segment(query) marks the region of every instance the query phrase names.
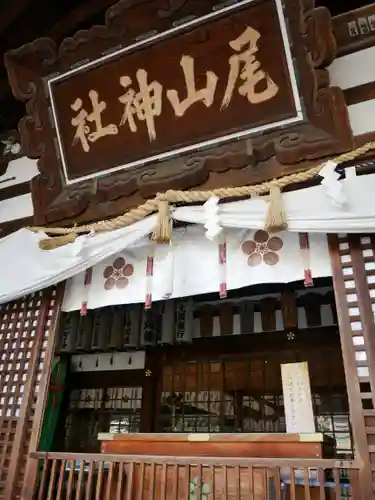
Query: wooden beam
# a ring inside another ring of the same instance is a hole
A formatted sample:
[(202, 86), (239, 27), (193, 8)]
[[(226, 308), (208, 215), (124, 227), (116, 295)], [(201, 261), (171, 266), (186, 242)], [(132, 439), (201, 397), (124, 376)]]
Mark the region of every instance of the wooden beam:
[(371, 100), (375, 98), (375, 82), (368, 82), (363, 84), (348, 88), (343, 91), (346, 102), (348, 106)]
[(33, 217), (25, 217), (23, 218), (17, 219), (1, 223), (0, 224), (0, 238), (2, 238), (20, 229), (33, 224)]
[[(20, 183), (16, 184), (1, 189), (1, 183), (0, 186), (0, 201), (3, 201), (30, 193), (31, 191), (30, 181)], [(0, 236), (1, 238), (1, 233)]]
[(157, 425), (156, 419), (159, 412), (160, 402), (160, 394), (161, 386), (160, 381), (162, 364), (163, 362), (163, 357), (152, 351), (146, 352), (144, 375), (148, 370), (151, 372), (151, 376), (144, 376), (142, 388), (142, 403), (140, 419), (140, 432), (154, 432)]

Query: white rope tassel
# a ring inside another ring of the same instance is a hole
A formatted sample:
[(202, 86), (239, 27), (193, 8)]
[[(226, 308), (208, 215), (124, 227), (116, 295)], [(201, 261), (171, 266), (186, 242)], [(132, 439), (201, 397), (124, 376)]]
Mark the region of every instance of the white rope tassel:
[(287, 220), (285, 211), (283, 203), (282, 194), (280, 189), (277, 185), (271, 186), (267, 212), (265, 222), (265, 230), (270, 233), (274, 233), (284, 231), (287, 227)]

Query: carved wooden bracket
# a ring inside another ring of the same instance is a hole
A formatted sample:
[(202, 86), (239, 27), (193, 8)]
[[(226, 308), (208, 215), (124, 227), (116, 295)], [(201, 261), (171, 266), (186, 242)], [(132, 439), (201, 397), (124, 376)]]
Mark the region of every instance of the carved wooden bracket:
[(314, 0), (287, 0), (285, 8), (298, 78), (299, 92), (303, 100), (306, 119), (302, 125), (294, 126), (233, 143), (166, 161), (102, 177), (95, 181), (84, 181), (78, 184), (65, 186), (57, 153), (55, 132), (51, 120), (48, 96), (46, 90), (46, 80), (119, 47), (125, 46), (146, 33), (165, 31), (179, 20), (207, 14), (215, 6), (214, 0), (122, 0), (107, 11), (105, 26), (94, 26), (91, 30), (78, 32), (74, 37), (65, 39), (58, 48), (50, 39), (41, 39), (5, 54), (5, 62), (14, 96), (26, 102), (26, 115), (19, 124), (24, 153), (31, 158), (38, 158), (40, 175), (31, 182), (36, 223), (66, 223), (96, 220), (117, 215), (160, 191), (173, 188), (186, 189), (198, 186), (205, 188), (250, 184), (306, 168), (312, 161), (349, 150), (354, 146), (343, 92), (339, 89), (330, 87), (327, 68), (334, 58), (336, 49), (329, 12), (324, 8), (314, 8)]

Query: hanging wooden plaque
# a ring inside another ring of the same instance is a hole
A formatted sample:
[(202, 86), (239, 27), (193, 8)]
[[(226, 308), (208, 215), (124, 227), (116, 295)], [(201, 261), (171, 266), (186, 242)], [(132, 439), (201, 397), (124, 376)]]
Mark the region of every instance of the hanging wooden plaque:
[(69, 353), (74, 352), (78, 332), (80, 323), (80, 315), (79, 311), (74, 311), (70, 312), (67, 312), (63, 314), (61, 319), (59, 333), (58, 337), (59, 341), (58, 343), (57, 352), (62, 353)]
[(290, 329), (296, 329), (298, 325), (298, 311), (295, 294), (292, 292), (286, 292), (281, 295), (281, 311), (283, 323), (283, 327), (285, 330)]
[(212, 306), (208, 305), (204, 305), (204, 306), (200, 308), (199, 312), (200, 324), (200, 337), (209, 337), (213, 336), (214, 322), (214, 310)]
[(227, 8), (214, 10), (206, 15), (151, 37), (146, 42), (142, 40), (48, 80), (48, 91), (52, 107), (53, 123), (56, 131), (63, 172), (68, 184), (133, 166), (152, 162), (205, 146), (210, 146), (254, 133), (302, 121), (303, 117), (282, 10), (280, 0), (265, 0), (261, 2), (244, 0)]
[(125, 322), (123, 330), (123, 348), (130, 348), (134, 349), (139, 347), (140, 341), (141, 327), (143, 307), (143, 304), (134, 304), (126, 306), (126, 313)]
[(262, 327), (263, 331), (275, 331), (277, 326), (276, 321), (276, 310), (278, 305), (277, 300), (273, 298), (268, 297), (263, 299), (259, 302), (259, 306), (261, 314)]
[(240, 316), (241, 334), (250, 334), (254, 333), (254, 317), (255, 311), (254, 302), (246, 300), (240, 303)]
[(229, 335), (233, 335), (233, 304), (229, 302), (224, 302), (219, 305), (219, 313), (220, 335), (222, 336)]
[(113, 315), (112, 307), (105, 307), (95, 310), (94, 316), (94, 320), (92, 341), (92, 345), (91, 347), (93, 351), (102, 351), (108, 349)]
[(175, 312), (175, 341), (178, 343), (191, 342), (194, 334), (193, 330), (194, 324), (194, 309), (192, 300), (184, 301), (178, 299)]
[(322, 296), (317, 293), (309, 293), (301, 297), (302, 302), (304, 306), (306, 317), (307, 327), (316, 327), (322, 325), (322, 316), (321, 312)]
[(79, 352), (80, 351), (89, 351), (91, 347), (91, 344), (93, 332), (93, 327), (94, 315), (93, 311), (88, 311), (88, 314), (85, 316), (80, 316), (79, 326), (77, 334), (77, 338), (75, 344), (75, 351)]
[(158, 303), (153, 303), (151, 309), (144, 309), (142, 312), (141, 341), (141, 346), (153, 346), (161, 341), (164, 308), (164, 304), (160, 302), (156, 302)]
[(123, 332), (125, 324), (126, 318), (126, 308), (123, 306), (114, 306), (113, 309), (113, 315), (111, 329), (109, 339), (109, 348), (116, 350), (121, 350), (123, 346)]
[[(64, 40), (58, 49), (51, 40), (42, 39), (6, 54), (5, 62), (14, 96), (26, 102), (27, 115), (20, 125), (23, 149), (30, 157), (39, 158), (40, 176), (33, 181), (32, 190), (37, 223), (72, 219), (76, 222), (117, 215), (142, 200), (167, 189), (186, 189), (211, 182), (208, 188), (247, 184), (279, 176), (286, 171), (299, 170), (314, 158), (320, 158), (352, 148), (353, 141), (344, 97), (340, 89), (330, 87), (326, 69), (334, 59), (336, 47), (329, 12), (325, 8), (314, 9), (314, 0), (240, 0), (219, 3), (213, 0), (171, 1), (167, 10), (165, 0), (148, 0), (140, 2), (120, 2), (108, 11), (106, 26), (78, 33), (74, 37)], [(252, 169), (260, 160), (262, 168)]]

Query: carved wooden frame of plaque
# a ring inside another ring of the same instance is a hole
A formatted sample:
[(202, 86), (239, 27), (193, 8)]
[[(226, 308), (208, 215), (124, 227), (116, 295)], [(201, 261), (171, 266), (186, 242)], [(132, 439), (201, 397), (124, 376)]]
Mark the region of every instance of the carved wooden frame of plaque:
[(38, 159), (40, 175), (32, 180), (32, 191), (36, 223), (69, 223), (96, 220), (118, 215), (159, 192), (168, 189), (188, 189), (197, 186), (204, 189), (249, 184), (304, 169), (314, 160), (346, 151), (354, 146), (345, 100), (341, 89), (329, 86), (328, 68), (335, 56), (336, 46), (332, 31), (330, 14), (326, 8), (314, 8), (314, 0), (287, 0), (285, 10), (299, 77), (299, 91), (304, 103), (306, 120), (301, 124), (263, 134), (250, 140), (238, 141), (157, 163), (126, 170), (99, 178), (67, 186), (64, 182), (56, 147), (56, 135), (52, 126), (46, 86), (46, 79), (131, 43), (147, 34), (166, 31), (172, 26), (193, 16), (203, 16), (217, 7), (217, 2), (210, 0), (122, 0), (107, 11), (105, 26), (95, 26), (87, 31), (81, 31), (66, 39), (57, 48), (52, 40), (43, 38), (6, 54), (5, 61), (11, 86), (15, 97), (26, 102), (26, 115), (19, 124), (23, 150), (27, 156)]

